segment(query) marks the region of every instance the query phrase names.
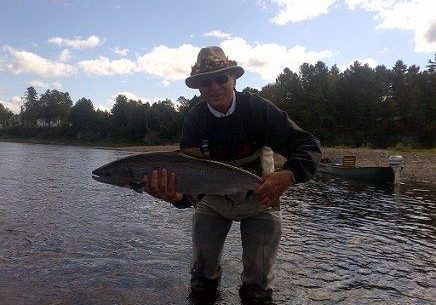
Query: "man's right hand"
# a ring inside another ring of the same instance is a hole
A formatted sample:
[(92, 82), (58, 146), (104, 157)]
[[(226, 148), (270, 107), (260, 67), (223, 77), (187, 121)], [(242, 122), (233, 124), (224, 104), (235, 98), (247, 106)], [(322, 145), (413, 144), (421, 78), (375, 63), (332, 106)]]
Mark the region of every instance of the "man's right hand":
[(155, 197), (171, 203), (175, 203), (183, 199), (183, 194), (176, 192), (175, 185), (175, 173), (170, 173), (165, 169), (153, 170), (149, 175), (144, 176), (143, 180), (144, 186), (144, 190), (151, 195)]

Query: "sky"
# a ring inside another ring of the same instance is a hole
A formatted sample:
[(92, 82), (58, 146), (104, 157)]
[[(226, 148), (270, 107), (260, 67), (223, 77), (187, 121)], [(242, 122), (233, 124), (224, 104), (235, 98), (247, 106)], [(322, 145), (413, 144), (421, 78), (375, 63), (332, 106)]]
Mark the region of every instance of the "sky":
[(221, 46), (230, 59), (235, 60), (245, 69), (245, 73), (237, 82), (238, 91), (248, 87), (260, 89), (271, 82), (287, 67), (297, 73), (301, 64), (322, 61), (330, 67), (335, 64), (343, 71), (356, 60), (374, 67), (382, 64), (391, 69), (399, 58), (409, 65), (419, 65), (422, 71), (436, 52), (436, 0), (213, 0), (209, 1), (173, 0), (0, 0), (0, 103), (18, 114), (27, 87), (33, 86), (39, 94), (55, 89), (69, 93), (74, 103), (82, 97), (89, 98), (97, 109), (110, 110), (117, 95), (124, 94), (129, 98), (151, 103), (168, 98), (174, 102), (181, 96), (191, 98), (199, 92), (186, 87), (184, 80), (189, 74), (201, 47), (213, 45)]

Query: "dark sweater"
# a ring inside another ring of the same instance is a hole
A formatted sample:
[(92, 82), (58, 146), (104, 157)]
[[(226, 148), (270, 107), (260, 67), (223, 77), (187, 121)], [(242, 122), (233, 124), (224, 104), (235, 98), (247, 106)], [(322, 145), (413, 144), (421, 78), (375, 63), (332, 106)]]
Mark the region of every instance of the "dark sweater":
[(208, 109), (205, 101), (200, 102), (189, 111), (184, 122), (182, 136), (180, 145), (181, 149), (190, 148), (201, 148), (203, 141), (207, 140), (211, 159), (221, 161), (230, 161), (247, 157), (264, 146), (269, 146), (275, 152), (280, 154), (287, 159), (282, 168), (292, 170), (297, 183), (307, 181), (313, 177), (318, 166), (321, 156), (320, 144), (317, 138), (297, 126), (288, 116), (286, 112), (282, 111), (271, 102), (254, 94), (236, 92), (236, 109), (231, 115), (221, 118), (215, 117)]

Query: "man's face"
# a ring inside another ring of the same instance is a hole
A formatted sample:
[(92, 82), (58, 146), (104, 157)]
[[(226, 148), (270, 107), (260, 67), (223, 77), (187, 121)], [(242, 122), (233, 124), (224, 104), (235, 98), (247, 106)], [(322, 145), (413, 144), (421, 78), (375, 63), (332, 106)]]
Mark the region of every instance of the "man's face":
[(232, 102), (233, 90), (235, 83), (234, 77), (228, 74), (221, 74), (219, 75), (206, 78), (200, 82), (200, 87), (199, 89), (202, 96), (209, 104), (213, 108), (223, 113), (227, 112), (230, 107)]

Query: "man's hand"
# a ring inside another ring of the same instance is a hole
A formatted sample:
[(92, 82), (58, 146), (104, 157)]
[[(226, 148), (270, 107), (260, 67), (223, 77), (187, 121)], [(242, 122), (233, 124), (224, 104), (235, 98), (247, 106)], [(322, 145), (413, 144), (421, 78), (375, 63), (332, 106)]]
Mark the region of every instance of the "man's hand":
[(280, 196), (291, 186), (294, 184), (294, 179), (292, 171), (288, 170), (285, 170), (268, 174), (263, 177), (264, 181), (254, 192), (255, 195), (261, 203), (269, 207), (270, 206), (279, 201)]
[(168, 173), (166, 169), (162, 169), (153, 171), (148, 175), (144, 176), (143, 180), (144, 186), (144, 190), (151, 195), (155, 197), (171, 203), (175, 203), (182, 200), (183, 196), (181, 193), (177, 193), (175, 187), (175, 173)]

